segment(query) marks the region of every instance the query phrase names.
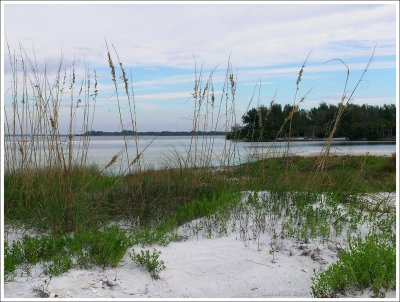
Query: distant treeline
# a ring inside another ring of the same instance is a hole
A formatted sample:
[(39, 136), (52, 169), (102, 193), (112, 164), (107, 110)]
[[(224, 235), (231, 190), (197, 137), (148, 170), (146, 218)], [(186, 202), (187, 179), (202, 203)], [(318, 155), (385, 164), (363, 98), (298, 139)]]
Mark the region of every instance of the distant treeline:
[[(269, 107), (261, 106), (257, 108), (253, 108), (243, 115), (242, 120), (243, 125), (235, 125), (230, 133), (226, 134), (228, 139), (235, 139), (255, 141), (268, 141), (277, 139), (284, 139), (288, 137), (290, 132), (290, 137), (302, 137), (314, 139), (318, 139), (327, 137), (332, 129), (340, 105), (329, 105), (323, 102), (317, 108), (313, 108), (309, 110), (295, 108), (291, 124), (288, 118), (294, 106), (288, 105), (282, 106), (278, 104), (273, 104)], [(380, 106), (360, 105), (351, 104), (346, 106), (338, 127), (335, 133), (334, 137), (344, 137), (350, 140), (369, 140), (394, 139), (396, 134), (396, 106), (393, 104)]]
[[(88, 131), (81, 135), (98, 136), (132, 136), (136, 134), (136, 135), (141, 136), (192, 136), (193, 132), (191, 131), (161, 131), (137, 132), (130, 130), (122, 130), (124, 131), (117, 132), (95, 131)], [(194, 134), (201, 136), (199, 135), (225, 135), (225, 132), (219, 131), (207, 131), (209, 132), (202, 131), (198, 131)]]

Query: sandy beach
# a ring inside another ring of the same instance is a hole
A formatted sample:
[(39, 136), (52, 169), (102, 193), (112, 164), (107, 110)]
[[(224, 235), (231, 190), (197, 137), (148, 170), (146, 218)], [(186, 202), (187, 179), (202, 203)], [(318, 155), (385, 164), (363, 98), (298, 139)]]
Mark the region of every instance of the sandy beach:
[[(28, 275), (22, 268), (17, 270), (17, 274), (13, 281), (5, 282), (4, 293), (6, 298), (37, 298), (40, 289), (51, 297), (66, 298), (130, 298), (134, 299), (155, 298), (310, 298), (313, 272), (321, 272), (338, 259), (338, 249), (344, 248), (346, 238), (340, 237), (333, 241), (312, 240), (308, 244), (294, 239), (280, 238), (275, 240), (274, 253), (271, 253), (271, 242), (275, 239), (267, 232), (262, 234), (255, 241), (250, 234), (244, 236), (234, 231), (229, 231), (227, 235), (219, 236), (215, 232), (211, 235), (204, 229), (196, 234), (193, 230), (203, 223), (201, 219), (185, 224), (178, 229), (179, 240), (164, 246), (135, 246), (129, 249), (125, 256), (116, 268), (108, 269), (95, 268), (90, 270), (74, 269), (52, 279), (42, 274), (42, 266), (38, 264), (31, 268)], [(166, 269), (160, 272), (160, 279), (153, 279), (147, 271), (133, 263), (129, 256), (131, 250), (154, 249), (160, 252), (160, 258), (164, 261)], [(6, 233), (5, 239), (10, 243), (19, 239), (25, 234), (19, 229), (9, 228)], [(368, 290), (347, 293), (345, 297), (370, 297), (372, 293)], [(396, 291), (385, 292), (385, 298), (396, 298)], [(28, 232), (32, 237), (37, 234)], [(365, 228), (359, 229), (364, 232)]]

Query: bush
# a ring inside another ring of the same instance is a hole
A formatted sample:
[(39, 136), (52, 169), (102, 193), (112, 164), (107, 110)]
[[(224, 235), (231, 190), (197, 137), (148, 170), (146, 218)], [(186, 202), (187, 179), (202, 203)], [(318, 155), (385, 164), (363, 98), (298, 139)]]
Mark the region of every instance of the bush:
[(354, 288), (360, 290), (371, 287), (374, 293), (378, 293), (382, 288), (387, 289), (391, 289), (395, 288), (396, 278), (396, 263), (395, 246), (389, 245), (381, 240), (375, 235), (369, 235), (364, 239), (358, 238), (350, 242), (350, 246), (348, 251), (343, 251), (339, 253), (339, 260), (333, 264), (325, 271), (313, 278), (312, 291), (312, 296), (321, 298), (330, 297), (336, 297), (338, 293), (343, 294), (349, 289)]
[(104, 268), (108, 266), (115, 267), (126, 253), (126, 251), (130, 244), (130, 240), (127, 236), (126, 232), (116, 227), (111, 227), (102, 232), (96, 230), (83, 232), (75, 234), (74, 238), (76, 251), (79, 257), (84, 258), (79, 261), (83, 264), (85, 259), (88, 261)]
[(27, 264), (31, 265), (40, 262), (44, 262), (44, 273), (55, 276), (67, 271), (74, 266), (86, 268), (96, 265), (103, 267), (115, 267), (120, 261), (125, 254), (127, 249), (131, 244), (131, 240), (127, 235), (125, 231), (121, 230), (117, 227), (110, 227), (103, 231), (95, 230), (82, 231), (73, 235), (75, 236), (65, 235), (47, 236), (33, 237), (25, 236), (20, 240), (13, 243), (11, 247), (5, 244), (4, 255), (4, 261), (5, 265), (4, 272), (11, 277), (11, 273), (19, 266), (23, 264)]
[(61, 255), (62, 254), (56, 254), (49, 263), (44, 265), (44, 271), (43, 269), (44, 274), (51, 276), (57, 276), (67, 271), (73, 267), (73, 262), (70, 255), (69, 254), (65, 254)]
[(140, 266), (145, 268), (150, 274), (153, 280), (154, 279), (159, 279), (159, 273), (166, 268), (163, 261), (159, 259), (160, 252), (159, 252), (154, 249), (152, 253), (148, 250), (145, 251), (141, 250), (140, 253), (135, 253), (134, 249), (130, 255), (130, 259), (131, 258), (133, 262)]
[(5, 242), (4, 247), (4, 274), (6, 275), (10, 274), (16, 269), (18, 265), (22, 263), (23, 259), (23, 252), (20, 246), (21, 245), (14, 245), (10, 248), (7, 243), (8, 242)]

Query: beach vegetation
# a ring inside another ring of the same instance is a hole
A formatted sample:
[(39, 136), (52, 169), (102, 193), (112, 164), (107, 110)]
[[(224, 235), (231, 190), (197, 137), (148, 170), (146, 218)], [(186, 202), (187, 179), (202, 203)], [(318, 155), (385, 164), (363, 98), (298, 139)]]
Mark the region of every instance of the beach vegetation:
[(330, 266), (320, 274), (315, 274), (313, 279), (312, 292), (313, 296), (319, 298), (330, 298), (345, 294), (346, 291), (353, 290), (365, 290), (371, 288), (376, 297), (383, 297), (379, 295), (381, 290), (395, 289), (396, 285), (396, 251), (394, 243), (386, 242), (376, 235), (369, 235), (364, 238), (358, 237), (350, 240), (349, 249), (339, 252), (339, 260)]
[[(89, 164), (88, 155), (98, 92), (97, 74), (85, 66), (83, 79), (78, 79), (75, 62), (65, 70), (61, 64), (55, 76), (50, 77), (45, 68), (41, 71), (21, 47), (20, 53), (8, 51), (13, 76), (10, 84), (11, 112), (5, 113), (4, 204), (5, 225), (15, 225), (38, 232), (38, 236), (26, 236), (4, 244), (4, 271), (7, 280), (27, 272), (35, 265), (40, 264), (45, 275), (54, 277), (74, 268), (116, 268), (129, 249), (133, 248), (130, 258), (136, 264), (145, 268), (155, 280), (166, 267), (157, 249), (135, 252), (138, 246), (167, 245), (171, 242), (185, 240), (190, 236), (221, 237), (233, 232), (246, 244), (256, 242), (260, 251), (267, 247), (273, 262), (277, 261), (284, 239), (293, 240), (305, 256), (322, 263), (317, 251), (305, 247), (312, 243), (336, 245), (339, 261), (314, 277), (312, 293), (315, 297), (331, 297), (350, 289), (372, 287), (374, 292), (394, 288), (396, 212), (391, 192), (396, 192), (396, 154), (384, 157), (365, 154), (358, 156), (331, 156), (332, 141), (339, 136), (373, 139), (393, 137), (393, 106), (355, 106), (350, 101), (369, 66), (370, 60), (354, 88), (348, 87), (348, 71), (343, 94), (337, 106), (323, 104), (309, 112), (300, 108), (309, 93), (300, 90), (308, 58), (304, 62), (298, 74), (293, 104), (282, 107), (273, 99), (268, 107), (259, 104), (243, 115), (244, 127), (237, 123), (235, 107), (237, 79), (229, 60), (221, 87), (214, 86), (213, 71), (208, 75), (196, 68), (192, 98), (194, 107), (189, 149), (183, 154), (173, 151), (165, 156), (165, 166), (155, 169), (143, 167), (142, 156), (155, 139), (139, 149), (135, 99), (131, 82), (115, 48), (106, 46), (111, 83), (114, 87), (116, 120), (124, 147), (103, 166)], [(237, 139), (254, 141), (270, 140), (274, 143), (283, 138), (286, 145), (282, 154), (275, 154), (273, 150), (249, 151), (247, 161), (237, 164)], [(292, 153), (292, 139), (300, 136), (324, 137), (324, 146), (316, 156), (299, 156)], [(215, 161), (213, 154), (215, 135), (201, 136), (197, 133), (218, 133), (231, 133), (233, 139), (225, 140), (222, 156)], [(60, 135), (59, 115), (65, 99), (69, 99), (67, 133)], [(354, 121), (371, 113), (383, 122), (380, 127), (375, 118), (365, 131)], [(312, 120), (311, 128), (304, 122)], [(127, 147), (134, 145), (133, 154)], [(352, 134), (343, 132), (352, 128)], [(252, 108), (252, 96), (248, 108)], [(216, 88), (223, 92), (217, 95)]]
[(131, 259), (133, 262), (141, 267), (145, 268), (150, 274), (152, 279), (158, 279), (160, 278), (159, 274), (161, 271), (166, 269), (166, 267), (164, 263), (164, 261), (159, 258), (160, 254), (160, 252), (154, 249), (152, 250), (154, 251), (146, 250), (142, 250), (138, 253), (133, 250), (132, 251), (129, 255)]

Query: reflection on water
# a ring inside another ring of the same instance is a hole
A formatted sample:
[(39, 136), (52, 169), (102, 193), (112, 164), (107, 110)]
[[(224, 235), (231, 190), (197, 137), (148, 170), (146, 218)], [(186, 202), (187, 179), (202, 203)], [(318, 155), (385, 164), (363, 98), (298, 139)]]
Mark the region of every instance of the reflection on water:
[[(239, 164), (265, 156), (279, 155), (286, 151), (287, 142), (279, 141), (274, 143), (268, 142), (238, 142), (226, 141), (224, 136), (201, 136), (196, 139), (186, 136), (166, 136), (162, 137), (146, 136), (139, 136), (138, 141), (138, 149), (139, 153), (146, 149), (140, 157), (142, 167), (160, 168), (166, 166), (173, 167), (183, 163), (202, 165), (206, 164), (214, 166)], [(90, 145), (87, 156), (87, 164), (95, 164), (102, 168), (111, 160), (113, 156), (119, 154), (117, 162), (112, 166), (113, 172), (120, 172), (125, 170), (128, 164), (128, 160), (126, 156), (123, 137), (111, 136), (95, 136), (90, 138)], [(372, 155), (390, 155), (396, 151), (396, 142), (344, 141), (332, 141), (330, 154), (349, 154), (358, 155), (368, 153)], [(324, 146), (325, 141), (315, 141), (293, 140), (290, 144), (289, 153), (302, 156), (319, 154)], [(131, 137), (128, 141), (128, 153), (129, 161), (133, 160), (137, 155), (135, 140)], [(81, 137), (74, 137), (74, 153), (81, 152)], [(68, 150), (66, 137), (62, 144), (65, 152)], [(29, 144), (29, 139), (14, 138), (20, 141), (26, 141), (22, 144)], [(7, 138), (8, 144), (13, 139)]]

